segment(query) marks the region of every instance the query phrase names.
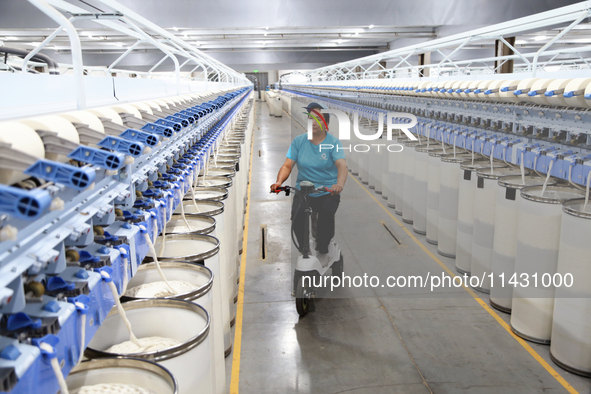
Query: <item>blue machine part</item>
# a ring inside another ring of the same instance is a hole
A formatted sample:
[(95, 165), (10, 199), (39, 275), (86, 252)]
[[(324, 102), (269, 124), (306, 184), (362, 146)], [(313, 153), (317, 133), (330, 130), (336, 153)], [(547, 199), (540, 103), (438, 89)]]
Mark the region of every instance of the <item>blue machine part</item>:
[(12, 393), (25, 394), (35, 393), (38, 389), (37, 382), (32, 376), (36, 376), (42, 365), (41, 353), (38, 347), (21, 343), (16, 339), (5, 337), (0, 337), (0, 368), (7, 370), (5, 371), (1, 384), (3, 389)]
[(132, 142), (118, 137), (108, 136), (101, 141), (97, 144), (98, 146), (128, 155), (133, 157), (137, 157), (141, 156), (144, 150), (144, 144), (137, 142)]
[(44, 211), (48, 208), (51, 203), (52, 198), (46, 190), (36, 189), (29, 191), (22, 189), (0, 184), (0, 212), (2, 212), (21, 219), (32, 220), (39, 218)]
[(123, 154), (114, 152), (110, 152), (85, 146), (80, 146), (68, 155), (69, 158), (86, 163), (110, 170), (117, 170), (123, 167), (125, 163), (125, 158)]
[(88, 167), (76, 167), (68, 164), (56, 162), (44, 159), (41, 159), (24, 171), (25, 174), (32, 176), (38, 177), (47, 181), (58, 183), (77, 190), (84, 190), (93, 182), (96, 176), (96, 172), (95, 169)]
[(168, 115), (165, 119), (170, 121), (172, 122), (179, 123), (183, 126), (181, 127), (188, 127), (189, 125), (189, 124), (188, 120), (184, 119), (181, 117), (174, 115)]
[(151, 147), (157, 145), (160, 141), (160, 137), (156, 135), (133, 129), (128, 129), (119, 135), (120, 137), (129, 140), (139, 142)]
[(162, 118), (153, 123), (161, 126), (168, 127), (172, 128), (174, 132), (179, 132), (182, 130), (183, 126), (181, 121), (177, 121), (173, 119), (164, 119)]
[[(173, 134), (175, 131), (172, 126), (173, 125), (167, 126), (155, 123), (146, 123), (141, 129), (146, 132), (155, 134), (166, 138), (170, 138)], [(179, 129), (180, 131), (180, 126)]]

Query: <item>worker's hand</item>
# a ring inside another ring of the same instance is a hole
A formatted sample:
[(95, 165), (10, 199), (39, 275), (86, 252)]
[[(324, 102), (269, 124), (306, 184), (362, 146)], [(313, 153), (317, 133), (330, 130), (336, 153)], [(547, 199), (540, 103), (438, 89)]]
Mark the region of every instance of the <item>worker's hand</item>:
[(331, 194), (334, 195), (340, 194), (343, 189), (343, 187), (337, 184), (336, 184), (332, 186), (331, 190)]
[(271, 190), (271, 192), (276, 192), (277, 188), (281, 187), (282, 184), (280, 183), (275, 183), (270, 186)]

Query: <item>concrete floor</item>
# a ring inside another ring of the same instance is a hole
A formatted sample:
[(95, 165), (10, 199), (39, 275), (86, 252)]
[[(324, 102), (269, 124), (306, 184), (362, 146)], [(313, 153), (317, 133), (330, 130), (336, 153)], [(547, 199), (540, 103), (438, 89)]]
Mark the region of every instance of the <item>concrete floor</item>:
[[(250, 202), (250, 220), (246, 268), (239, 378), (239, 392), (244, 393), (562, 393), (569, 392), (464, 289), (440, 290), (436, 296), (426, 290), (389, 290), (379, 289), (345, 290), (341, 298), (323, 299), (316, 302), (316, 311), (300, 319), (291, 296), (291, 244), (289, 236), (290, 198), (272, 195), (268, 192), (285, 157), (291, 138), (291, 119), (285, 112), (282, 118), (270, 117), (265, 103), (257, 102)], [(440, 274), (443, 270), (379, 205), (351, 175), (344, 190), (337, 217), (337, 241), (342, 248), (346, 274), (407, 275)], [(529, 344), (554, 370), (572, 386), (572, 392), (591, 393), (591, 380), (565, 372), (549, 360), (549, 346)], [(434, 246), (426, 243), (424, 236), (417, 236), (418, 240), (446, 266), (453, 270), (455, 261), (438, 255)], [(261, 225), (266, 225), (268, 233), (266, 260), (261, 259)], [(227, 358), (228, 388), (232, 377), (232, 354)], [(379, 221), (383, 221), (401, 242), (400, 247)], [(488, 305), (488, 296), (478, 293), (479, 297)], [(501, 318), (508, 323), (509, 316), (499, 312)], [(379, 202), (386, 201), (372, 192)]]

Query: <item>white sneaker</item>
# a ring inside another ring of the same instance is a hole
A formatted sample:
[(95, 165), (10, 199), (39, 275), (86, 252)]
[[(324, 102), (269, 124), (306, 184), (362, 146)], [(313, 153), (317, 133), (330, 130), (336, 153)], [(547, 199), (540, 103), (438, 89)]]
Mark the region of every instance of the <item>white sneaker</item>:
[(327, 253), (323, 254), (318, 254), (318, 258), (323, 268), (325, 268), (330, 264), (331, 260), (330, 255)]

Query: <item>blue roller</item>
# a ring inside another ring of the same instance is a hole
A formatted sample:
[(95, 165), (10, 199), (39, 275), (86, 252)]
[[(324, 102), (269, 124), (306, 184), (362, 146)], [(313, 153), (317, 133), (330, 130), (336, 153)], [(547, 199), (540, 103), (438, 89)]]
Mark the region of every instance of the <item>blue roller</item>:
[(144, 149), (144, 144), (137, 142), (132, 142), (118, 137), (108, 136), (98, 143), (98, 146), (125, 154), (134, 157), (140, 157)]
[(22, 189), (0, 184), (0, 212), (6, 213), (10, 215), (21, 219), (30, 220), (39, 218), (44, 211), (49, 207), (52, 199), (50, 195), (46, 190), (36, 189), (28, 191)]
[(156, 146), (160, 140), (159, 136), (148, 133), (130, 128), (126, 130), (118, 136), (122, 138), (129, 140), (140, 142), (148, 146)]
[(116, 170), (123, 167), (125, 159), (123, 154), (101, 150), (84, 146), (79, 146), (67, 156), (69, 158), (86, 163), (95, 165), (96, 166), (111, 170)]
[(94, 180), (96, 176), (96, 173), (94, 169), (89, 167), (76, 167), (68, 164), (56, 162), (44, 159), (41, 159), (27, 169), (24, 173), (28, 175), (38, 177), (45, 180), (61, 184), (73, 189), (80, 190), (86, 189)]
[[(148, 123), (143, 126), (141, 130), (150, 133), (158, 135), (166, 138), (170, 138), (174, 133), (174, 129), (172, 126), (168, 126), (155, 123)], [(168, 123), (168, 121), (162, 120)], [(179, 130), (181, 128), (179, 124)], [(171, 121), (170, 123), (174, 125)]]

